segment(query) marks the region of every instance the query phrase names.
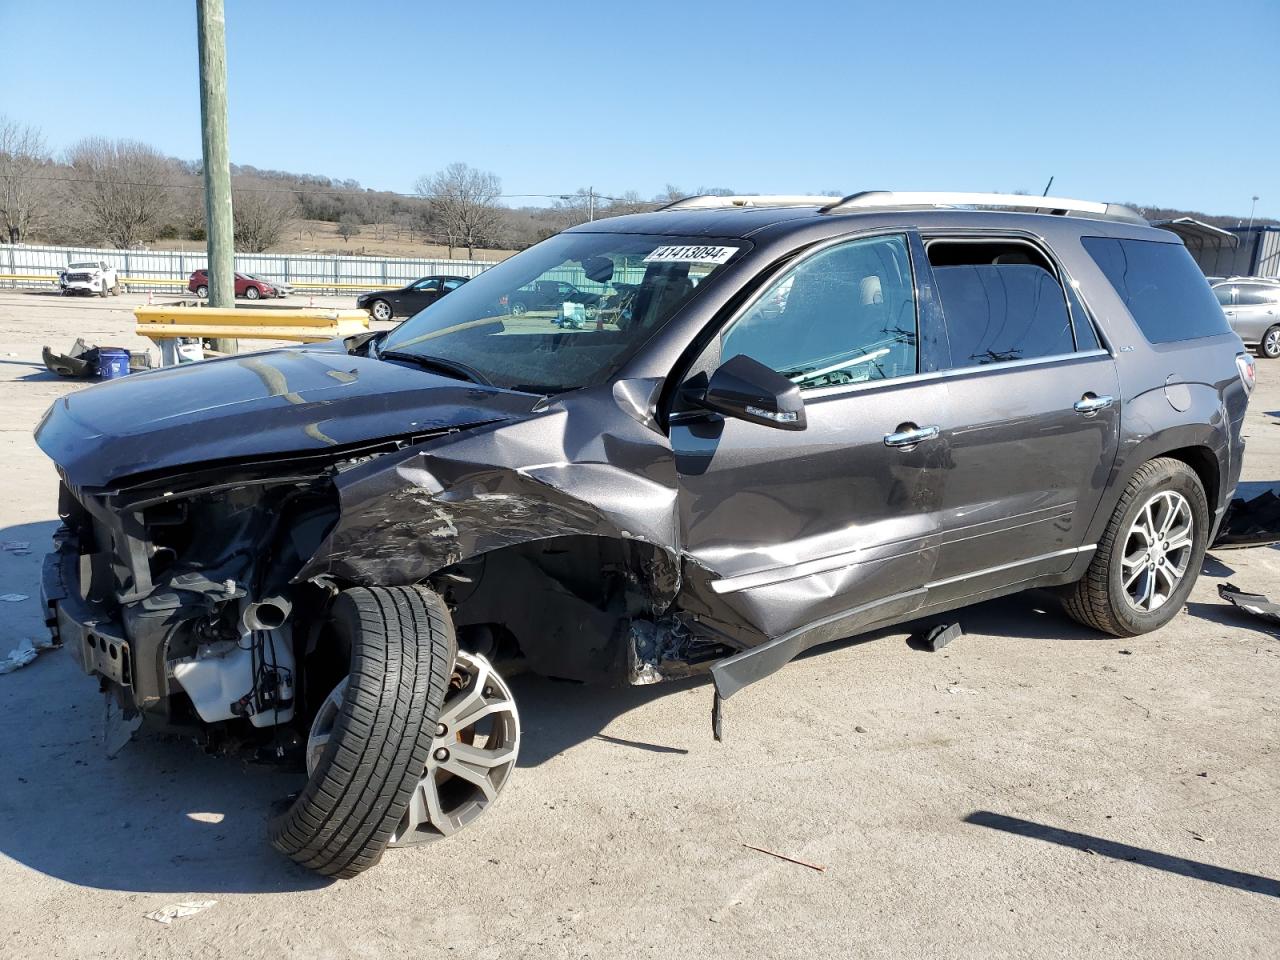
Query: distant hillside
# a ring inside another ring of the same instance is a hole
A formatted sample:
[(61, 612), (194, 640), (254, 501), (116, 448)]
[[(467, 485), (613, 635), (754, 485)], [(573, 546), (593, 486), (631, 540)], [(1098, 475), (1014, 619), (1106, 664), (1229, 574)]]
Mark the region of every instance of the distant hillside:
[[(1127, 205), (1137, 210), (1150, 221), (1188, 217), (1221, 228), (1227, 228), (1248, 225), (1248, 219), (1235, 216), (1224, 216), (1192, 211), (1146, 205), (1126, 201)], [(1280, 221), (1274, 219), (1257, 217), (1251, 222), (1255, 225), (1280, 225)]]

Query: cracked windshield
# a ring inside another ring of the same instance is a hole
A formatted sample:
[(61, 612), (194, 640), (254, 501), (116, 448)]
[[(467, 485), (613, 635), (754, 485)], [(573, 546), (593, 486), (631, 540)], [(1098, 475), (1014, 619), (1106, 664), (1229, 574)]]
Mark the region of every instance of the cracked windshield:
[(696, 294), (698, 287), (748, 249), (747, 241), (643, 235), (583, 233), (558, 235), (485, 272), (391, 331), (376, 350), (383, 360), (413, 363), (489, 385), (541, 393), (557, 392), (602, 383)]

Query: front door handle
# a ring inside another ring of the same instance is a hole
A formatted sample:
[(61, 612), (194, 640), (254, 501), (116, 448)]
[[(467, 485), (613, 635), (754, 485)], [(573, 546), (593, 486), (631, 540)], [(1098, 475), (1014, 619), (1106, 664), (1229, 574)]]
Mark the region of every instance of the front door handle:
[(936, 426), (917, 427), (913, 424), (903, 424), (894, 432), (885, 435), (883, 441), (886, 446), (893, 447), (904, 447), (913, 446), (925, 440), (936, 438), (940, 433), (940, 428)]
[(1109, 408), (1114, 402), (1114, 398), (1110, 396), (1098, 396), (1087, 392), (1081, 399), (1074, 404), (1074, 409), (1078, 412), (1087, 415), (1091, 415), (1103, 409)]

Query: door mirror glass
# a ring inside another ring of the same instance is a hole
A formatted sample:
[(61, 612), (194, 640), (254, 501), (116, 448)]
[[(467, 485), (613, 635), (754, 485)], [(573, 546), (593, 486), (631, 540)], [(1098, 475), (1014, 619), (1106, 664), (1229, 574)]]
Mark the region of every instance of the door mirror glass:
[(799, 386), (758, 361), (744, 355), (737, 355), (720, 366), (710, 378), (701, 405), (720, 414), (760, 425), (789, 430), (803, 430), (806, 426), (804, 406)]

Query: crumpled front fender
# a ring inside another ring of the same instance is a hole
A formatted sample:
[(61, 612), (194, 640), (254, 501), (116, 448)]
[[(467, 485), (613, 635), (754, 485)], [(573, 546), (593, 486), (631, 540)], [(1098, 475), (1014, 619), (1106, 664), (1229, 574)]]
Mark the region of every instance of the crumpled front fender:
[(646, 565), (644, 585), (659, 608), (669, 604), (680, 588), (680, 544), (674, 457), (666, 439), (650, 412), (661, 381), (641, 381), (576, 393), (522, 420), (499, 423), (440, 438), (370, 461), (337, 476), (341, 512), (337, 523), (294, 581), (327, 575), (346, 582), (389, 585), (420, 583), (447, 567), (504, 547), (565, 535), (592, 535), (648, 544), (660, 561)]

